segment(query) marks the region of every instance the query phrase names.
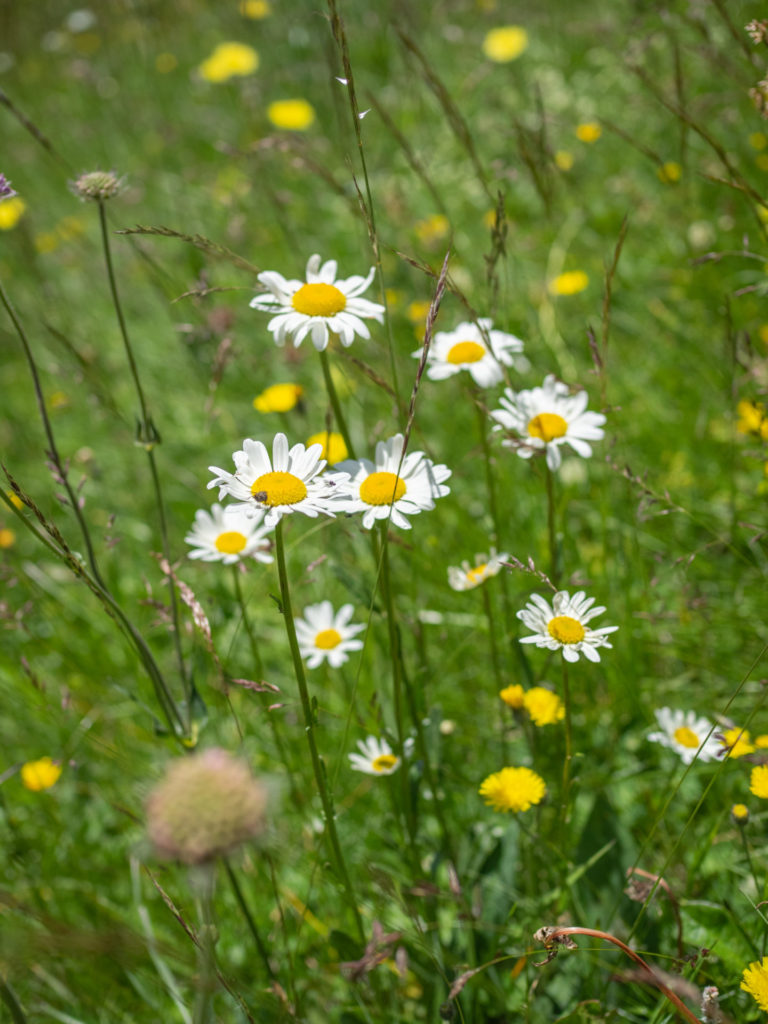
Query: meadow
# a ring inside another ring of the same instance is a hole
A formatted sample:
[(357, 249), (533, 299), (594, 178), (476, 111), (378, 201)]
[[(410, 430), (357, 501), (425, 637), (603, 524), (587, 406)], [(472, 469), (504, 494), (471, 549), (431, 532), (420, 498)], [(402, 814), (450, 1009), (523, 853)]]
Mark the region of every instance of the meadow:
[(76, 6), (0, 4), (0, 334), (4, 385), (0, 426), (0, 751), (0, 1020), (65, 1024), (379, 1022), (760, 1022), (768, 1011), (768, 691), (766, 594), (768, 462), (768, 23), (748, 0), (520, 3), (516, 0), (129, 2)]

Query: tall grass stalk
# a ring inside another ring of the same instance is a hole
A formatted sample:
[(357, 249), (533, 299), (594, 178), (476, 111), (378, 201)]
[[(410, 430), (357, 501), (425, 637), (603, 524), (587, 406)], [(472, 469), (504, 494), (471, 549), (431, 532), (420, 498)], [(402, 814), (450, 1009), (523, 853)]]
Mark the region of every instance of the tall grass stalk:
[(319, 354), (327, 395), (330, 403), (337, 428), (344, 440), (350, 458), (356, 458), (354, 448), (333, 380), (327, 356), (327, 350), (321, 350)]

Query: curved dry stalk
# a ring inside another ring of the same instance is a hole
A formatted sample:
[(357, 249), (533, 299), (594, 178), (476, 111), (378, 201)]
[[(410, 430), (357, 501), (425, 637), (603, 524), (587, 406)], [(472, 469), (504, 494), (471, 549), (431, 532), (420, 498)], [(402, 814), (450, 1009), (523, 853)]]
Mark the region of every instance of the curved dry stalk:
[[(666, 894), (670, 902), (675, 919), (677, 930), (677, 955), (679, 960), (683, 958), (683, 926), (678, 902), (670, 886), (662, 876), (651, 873), (635, 866), (626, 869), (628, 884), (626, 894), (631, 898), (643, 903), (652, 894), (656, 887), (661, 888)], [(634, 881), (633, 876), (638, 876), (652, 883), (652, 885), (638, 885)]]

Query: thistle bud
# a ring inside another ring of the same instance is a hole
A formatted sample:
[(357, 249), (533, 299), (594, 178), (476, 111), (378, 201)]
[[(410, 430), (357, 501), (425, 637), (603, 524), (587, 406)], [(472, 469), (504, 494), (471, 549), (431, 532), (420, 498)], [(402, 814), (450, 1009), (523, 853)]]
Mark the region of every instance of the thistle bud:
[(267, 794), (265, 785), (253, 777), (247, 764), (223, 750), (216, 748), (176, 760), (169, 765), (163, 778), (151, 792), (146, 805), (149, 837), (161, 857), (178, 860), (188, 864), (201, 864), (227, 853), (240, 844), (258, 836), (264, 831)]
[(114, 171), (95, 171), (82, 174), (74, 181), (69, 184), (73, 193), (84, 201), (104, 201), (112, 198), (122, 191), (124, 184), (124, 178), (119, 178)]

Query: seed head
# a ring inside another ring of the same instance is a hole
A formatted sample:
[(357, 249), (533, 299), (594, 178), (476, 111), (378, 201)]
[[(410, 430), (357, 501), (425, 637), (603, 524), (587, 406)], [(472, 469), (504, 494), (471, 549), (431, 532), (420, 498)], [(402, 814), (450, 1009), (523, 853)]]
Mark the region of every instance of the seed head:
[(124, 186), (125, 179), (117, 176), (115, 171), (92, 171), (80, 175), (71, 185), (72, 192), (84, 201), (105, 201), (112, 198), (120, 193)]
[(755, 44), (764, 43), (768, 44), (768, 21), (755, 19), (746, 24), (745, 29)]
[(227, 853), (240, 844), (259, 835), (264, 831), (267, 794), (265, 785), (253, 777), (247, 763), (220, 749), (214, 748), (201, 753), (178, 759), (169, 765), (164, 778), (152, 791), (146, 805), (149, 837), (160, 856), (190, 864), (200, 864)]

